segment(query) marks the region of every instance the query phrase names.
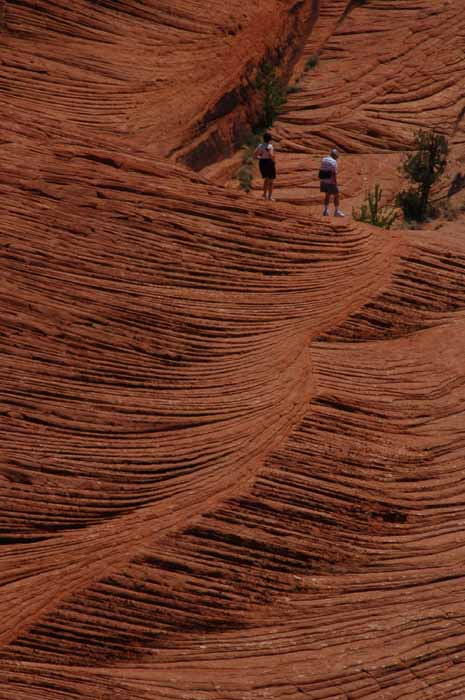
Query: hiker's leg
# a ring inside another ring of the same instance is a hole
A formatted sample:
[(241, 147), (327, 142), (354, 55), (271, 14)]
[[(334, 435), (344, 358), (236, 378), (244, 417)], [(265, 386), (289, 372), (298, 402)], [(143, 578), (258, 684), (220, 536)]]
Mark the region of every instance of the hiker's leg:
[(339, 209), (339, 193), (334, 194), (335, 216), (341, 217), (345, 216), (343, 212)]
[(267, 178), (267, 199), (270, 199), (271, 195), (272, 187), (272, 180), (269, 178)]
[(329, 208), (331, 195), (327, 191), (325, 194), (324, 208), (323, 215), (329, 215)]
[(273, 187), (274, 181), (275, 180), (271, 179), (269, 181), (269, 198), (270, 200), (272, 199)]
[(267, 183), (267, 178), (264, 178), (263, 181), (263, 198), (266, 199), (267, 197), (268, 186)]

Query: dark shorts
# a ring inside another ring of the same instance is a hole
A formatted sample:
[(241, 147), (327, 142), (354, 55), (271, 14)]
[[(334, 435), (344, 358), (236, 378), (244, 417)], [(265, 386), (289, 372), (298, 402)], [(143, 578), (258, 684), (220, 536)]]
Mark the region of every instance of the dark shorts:
[(324, 193), (331, 194), (338, 194), (339, 190), (337, 185), (335, 184), (322, 181), (320, 181), (320, 191)]
[(268, 158), (263, 158), (259, 160), (259, 167), (261, 175), (265, 179), (276, 179), (276, 171), (275, 164), (273, 160)]

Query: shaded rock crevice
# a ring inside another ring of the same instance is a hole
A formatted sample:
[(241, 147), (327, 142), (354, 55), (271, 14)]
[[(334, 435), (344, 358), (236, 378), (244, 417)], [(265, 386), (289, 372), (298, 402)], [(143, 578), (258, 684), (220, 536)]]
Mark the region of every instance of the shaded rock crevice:
[(231, 155), (240, 147), (249, 131), (260, 122), (262, 109), (262, 100), (255, 83), (255, 79), (262, 65), (267, 63), (273, 66), (283, 83), (287, 83), (302, 52), (313, 27), (319, 16), (320, 0), (299, 0), (289, 7), (276, 46), (268, 48), (262, 56), (248, 61), (236, 87), (225, 92), (212, 107), (208, 109), (195, 126), (194, 131), (199, 135), (193, 142), (176, 149), (170, 154), (194, 170), (199, 171), (223, 158)]

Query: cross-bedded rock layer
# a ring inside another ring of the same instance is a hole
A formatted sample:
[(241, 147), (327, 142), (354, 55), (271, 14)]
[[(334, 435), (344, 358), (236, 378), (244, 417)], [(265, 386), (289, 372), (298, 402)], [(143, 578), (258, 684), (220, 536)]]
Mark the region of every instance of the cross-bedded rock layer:
[(297, 0), (257, 0), (251, 4), (238, 0), (199, 2), (163, 0), (73, 0), (66, 4), (47, 0), (6, 0), (2, 35), (2, 89), (7, 92), (9, 105), (19, 112), (27, 112), (33, 121), (52, 121), (51, 131), (92, 133), (101, 138), (107, 135), (120, 136), (124, 144), (136, 144), (154, 155), (181, 158), (196, 167), (202, 166), (238, 145), (257, 109), (255, 81), (260, 66), (265, 59), (279, 64), (283, 73), (295, 58), (316, 9), (313, 2)]
[[(406, 186), (398, 172), (400, 161), (411, 148), (414, 132), (419, 129), (435, 129), (448, 137), (450, 146), (448, 184), (455, 178), (460, 182), (465, 168), (465, 136), (463, 119), (465, 111), (465, 73), (464, 56), (465, 18), (462, 3), (433, 0), (422, 2), (379, 0), (353, 4), (347, 13), (347, 3), (332, 3), (339, 10), (339, 22), (335, 24), (333, 15), (321, 17), (310, 35), (297, 68), (300, 91), (289, 95), (286, 107), (274, 130), (279, 146), (279, 196), (287, 201), (314, 206), (320, 198), (316, 173), (321, 155), (336, 145), (343, 154), (340, 179), (347, 210), (358, 204), (376, 181), (383, 187), (385, 200), (393, 201), (398, 190)], [(309, 58), (319, 55), (318, 65), (306, 70)], [(447, 185), (441, 194), (446, 195)], [(333, 30), (328, 38), (328, 28)]]
[[(0, 408), (1, 463), (0, 700), (159, 700), (250, 700), (258, 698), (331, 700), (417, 700), (462, 697), (465, 684), (463, 484), (464, 434), (465, 247), (458, 228), (418, 233), (392, 232), (312, 216), (305, 207), (282, 203), (268, 205), (219, 186), (159, 157), (180, 147), (190, 126), (164, 112), (166, 153), (119, 131), (111, 116), (114, 98), (91, 95), (112, 85), (129, 119), (163, 120), (156, 100), (138, 113), (136, 77), (128, 58), (159, 37), (152, 64), (159, 65), (174, 23), (173, 46), (189, 31), (201, 41), (202, 14), (214, 24), (226, 9), (187, 3), (165, 8), (161, 3), (101, 3), (8, 3), (1, 83), (8, 98), (2, 103), (0, 345), (2, 390)], [(452, 43), (460, 37), (460, 16), (433, 2), (372, 2), (348, 12), (347, 2), (323, 2), (309, 42), (335, 43), (360, 13), (382, 13), (387, 28), (400, 11), (422, 12), (429, 23), (448, 17)], [(444, 128), (460, 148), (460, 125), (455, 108), (444, 112)], [(229, 5), (231, 23), (256, 11)], [(202, 111), (186, 92), (182, 108), (194, 116)], [(311, 146), (296, 131), (292, 138), (315, 156), (322, 143)], [(192, 47), (189, 70), (203, 64)], [(117, 75), (133, 98), (112, 84)], [(71, 35), (68, 45), (57, 41), (67, 27)], [(63, 67), (47, 73), (58, 56)]]

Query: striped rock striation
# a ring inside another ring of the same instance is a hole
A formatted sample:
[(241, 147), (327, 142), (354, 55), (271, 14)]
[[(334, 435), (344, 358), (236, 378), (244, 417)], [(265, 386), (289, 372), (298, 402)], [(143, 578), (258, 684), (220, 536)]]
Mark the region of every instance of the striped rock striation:
[(48, 0), (5, 0), (1, 35), (3, 71), (1, 88), (8, 93), (8, 104), (16, 111), (29, 113), (34, 122), (53, 121), (53, 130), (92, 133), (100, 139), (108, 135), (121, 137), (122, 145), (134, 144), (157, 156), (181, 158), (193, 167), (200, 167), (228, 152), (240, 143), (259, 106), (256, 99), (255, 81), (263, 60), (278, 64), (282, 74), (288, 72), (314, 19), (318, 3), (299, 0), (257, 0), (253, 3), (231, 0), (211, 3), (163, 0), (72, 0), (68, 4)]
[[(3, 5), (1, 135), (0, 488), (0, 700), (401, 700), (463, 698), (465, 683), (464, 529), (465, 243), (460, 219), (432, 231), (383, 231), (345, 219), (318, 218), (287, 183), (277, 194), (288, 200), (269, 204), (223, 186), (179, 163), (202, 141), (207, 165), (218, 132), (224, 140), (217, 150), (232, 148), (247, 108), (238, 106), (207, 123), (193, 140), (193, 127), (219, 98), (224, 55), (236, 66), (235, 86), (252, 55), (256, 65), (280, 46), (297, 12), (303, 39), (295, 71), (317, 47), (323, 57), (304, 91), (293, 95), (276, 128), (290, 181), (330, 142), (337, 126), (335, 112), (310, 125), (311, 90), (345, 95), (340, 70), (365, 42), (381, 67), (404, 51), (400, 76), (420, 70), (418, 47), (402, 34), (413, 17), (426, 41), (449, 34), (450, 103), (436, 87), (442, 128), (452, 139), (452, 168), (459, 165), (464, 141), (459, 98), (464, 62), (452, 52), (463, 38), (463, 4), (419, 0), (301, 3), (204, 3), (58, 2), (11, 0)], [(390, 98), (377, 103), (379, 133), (369, 145), (363, 117), (377, 100), (369, 93), (359, 95), (359, 114), (347, 94), (342, 102), (337, 143), (349, 152), (354, 169), (368, 162), (365, 147), (385, 158), (397, 159), (408, 141), (386, 141), (385, 123), (403, 124)], [(446, 71), (439, 62), (430, 75), (433, 87)], [(409, 118), (416, 124), (432, 104), (427, 101)], [(378, 36), (363, 39), (362, 23)], [(383, 64), (382, 42), (393, 44)], [(354, 121), (349, 143), (348, 114)]]
[[(344, 2), (329, 4), (328, 10), (337, 6), (339, 21), (335, 25), (334, 14), (328, 12), (318, 20), (306, 43), (295, 73), (299, 91), (289, 95), (285, 109), (274, 130), (280, 153), (279, 197), (286, 201), (313, 206), (320, 200), (316, 175), (320, 156), (336, 145), (342, 153), (340, 178), (348, 210), (360, 204), (366, 192), (376, 182), (382, 186), (386, 201), (393, 201), (397, 192), (406, 185), (398, 171), (399, 163), (411, 149), (413, 134), (419, 129), (434, 129), (448, 137), (450, 149), (447, 176), (437, 195), (444, 197), (463, 187), (465, 167), (465, 82), (464, 49), (465, 19), (462, 3), (433, 0), (422, 2), (379, 0), (351, 4), (348, 12)], [(458, 187), (449, 189), (454, 180)], [(463, 203), (463, 191), (458, 200)]]

